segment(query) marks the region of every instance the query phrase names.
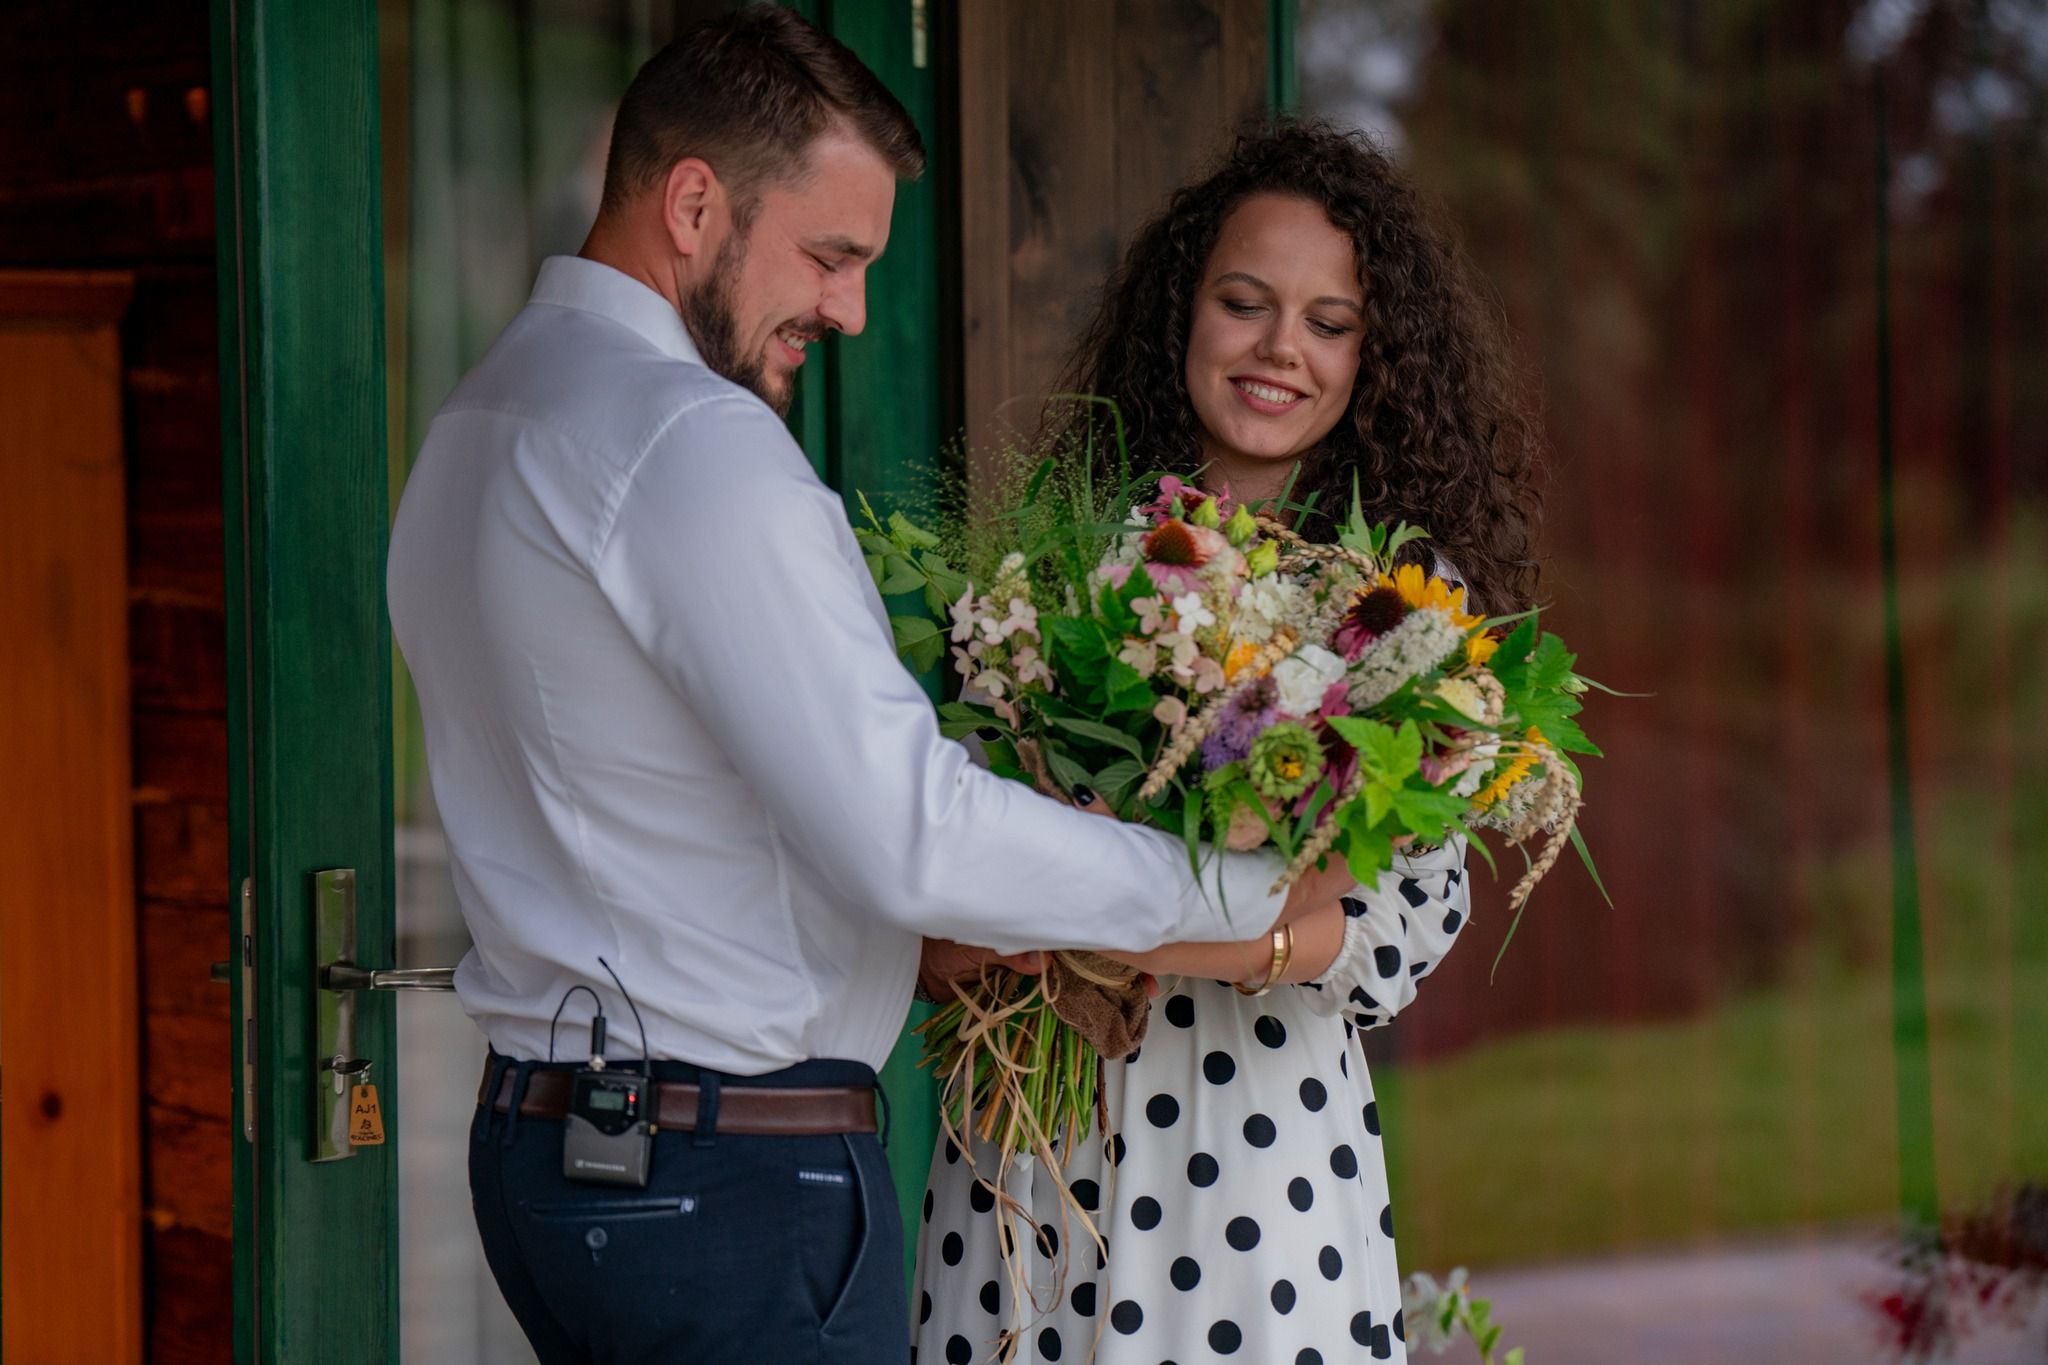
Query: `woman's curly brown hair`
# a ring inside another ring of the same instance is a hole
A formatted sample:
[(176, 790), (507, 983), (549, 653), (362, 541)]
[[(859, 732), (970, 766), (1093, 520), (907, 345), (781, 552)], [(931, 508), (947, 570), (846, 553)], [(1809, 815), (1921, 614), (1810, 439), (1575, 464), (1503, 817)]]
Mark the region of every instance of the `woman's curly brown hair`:
[[(1539, 440), (1530, 401), (1501, 318), (1476, 289), (1456, 242), (1432, 222), (1415, 190), (1378, 146), (1320, 120), (1286, 119), (1244, 136), (1209, 176), (1176, 192), (1164, 212), (1145, 225), (1129, 247), (1068, 367), (1064, 389), (1114, 399), (1123, 413), (1132, 468), (1193, 475), (1202, 462), (1202, 432), (1184, 377), (1192, 306), (1222, 223), (1246, 198), (1263, 193), (1297, 195), (1321, 206), (1334, 226), (1352, 237), (1366, 304), (1361, 360), (1349, 415), (1302, 461), (1292, 500), (1319, 495), (1296, 529), (1311, 539), (1331, 539), (1351, 500), (1354, 477), (1369, 521), (1408, 521), (1431, 531), (1433, 546), (1493, 612), (1520, 610), (1534, 599), (1537, 571), (1533, 548)], [(1070, 431), (1092, 419), (1084, 407), (1052, 419)]]

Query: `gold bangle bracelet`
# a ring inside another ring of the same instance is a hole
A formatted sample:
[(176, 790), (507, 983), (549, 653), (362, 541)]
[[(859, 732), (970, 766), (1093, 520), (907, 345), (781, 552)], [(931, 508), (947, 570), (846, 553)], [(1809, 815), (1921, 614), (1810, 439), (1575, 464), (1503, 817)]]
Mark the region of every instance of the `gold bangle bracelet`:
[(1233, 987), (1238, 993), (1249, 998), (1255, 998), (1269, 993), (1284, 974), (1291, 959), (1293, 940), (1291, 925), (1286, 925), (1272, 931), (1273, 957), (1266, 976), (1257, 987), (1249, 987), (1241, 982), (1233, 982)]

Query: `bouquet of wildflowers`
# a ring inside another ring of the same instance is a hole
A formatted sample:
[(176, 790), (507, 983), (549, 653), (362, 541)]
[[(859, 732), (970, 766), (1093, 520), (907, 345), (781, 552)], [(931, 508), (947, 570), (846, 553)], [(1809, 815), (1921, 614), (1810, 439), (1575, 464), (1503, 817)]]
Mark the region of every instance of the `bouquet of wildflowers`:
[[(1464, 589), (1398, 556), (1425, 531), (1367, 524), (1356, 499), (1335, 544), (1308, 544), (1266, 510), (1168, 476), (1097, 490), (1088, 459), (1041, 462), (993, 515), (963, 518), (946, 539), (895, 513), (885, 522), (868, 507), (860, 541), (884, 593), (922, 592), (923, 613), (894, 618), (899, 647), (922, 669), (949, 655), (963, 683), (961, 699), (939, 707), (947, 734), (980, 736), (993, 771), (1059, 795), (1085, 784), (1120, 816), (1178, 833), (1197, 869), (1207, 847), (1276, 849), (1287, 862), (1277, 890), (1326, 857), (1343, 858), (1361, 882), (1374, 882), (1403, 845), (1466, 837), (1487, 828), (1518, 845), (1541, 843), (1511, 897), (1516, 913), (1575, 831), (1581, 777), (1569, 754), (1597, 752), (1575, 720), (1584, 686), (1562, 641), (1542, 631), (1535, 611), (1490, 620), (1470, 610)], [(1096, 1110), (1102, 1011), (1074, 1005), (1105, 992), (1136, 1006), (1135, 1027), (1107, 1031), (1126, 1053), (1142, 1032), (1144, 997), (1128, 968), (1092, 953), (1057, 953), (1042, 978), (993, 971), (926, 1022), (927, 1056), (944, 1086), (943, 1122), (955, 1138), (973, 1130), (1004, 1155), (1036, 1152), (1057, 1172), (1057, 1151), (1088, 1132)]]

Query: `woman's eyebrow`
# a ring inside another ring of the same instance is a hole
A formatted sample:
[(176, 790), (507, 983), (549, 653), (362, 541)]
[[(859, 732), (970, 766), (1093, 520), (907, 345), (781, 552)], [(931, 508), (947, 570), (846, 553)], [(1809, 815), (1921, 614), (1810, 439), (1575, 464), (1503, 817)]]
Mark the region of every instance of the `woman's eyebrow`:
[[(1219, 286), (1234, 283), (1241, 284), (1270, 293), (1274, 292), (1272, 287), (1265, 281), (1244, 271), (1232, 271), (1218, 276), (1214, 283)], [(1362, 316), (1362, 305), (1358, 300), (1339, 296), (1323, 296), (1313, 300), (1314, 305), (1346, 308)]]

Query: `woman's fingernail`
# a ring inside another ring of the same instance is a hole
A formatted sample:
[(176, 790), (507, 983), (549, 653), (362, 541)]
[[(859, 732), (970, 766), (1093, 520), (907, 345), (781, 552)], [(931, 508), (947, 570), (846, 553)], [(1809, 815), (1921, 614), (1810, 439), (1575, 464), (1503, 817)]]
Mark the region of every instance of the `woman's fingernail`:
[(1094, 804), (1096, 798), (1095, 793), (1085, 785), (1077, 784), (1071, 789), (1071, 794), (1076, 805), (1084, 807)]

